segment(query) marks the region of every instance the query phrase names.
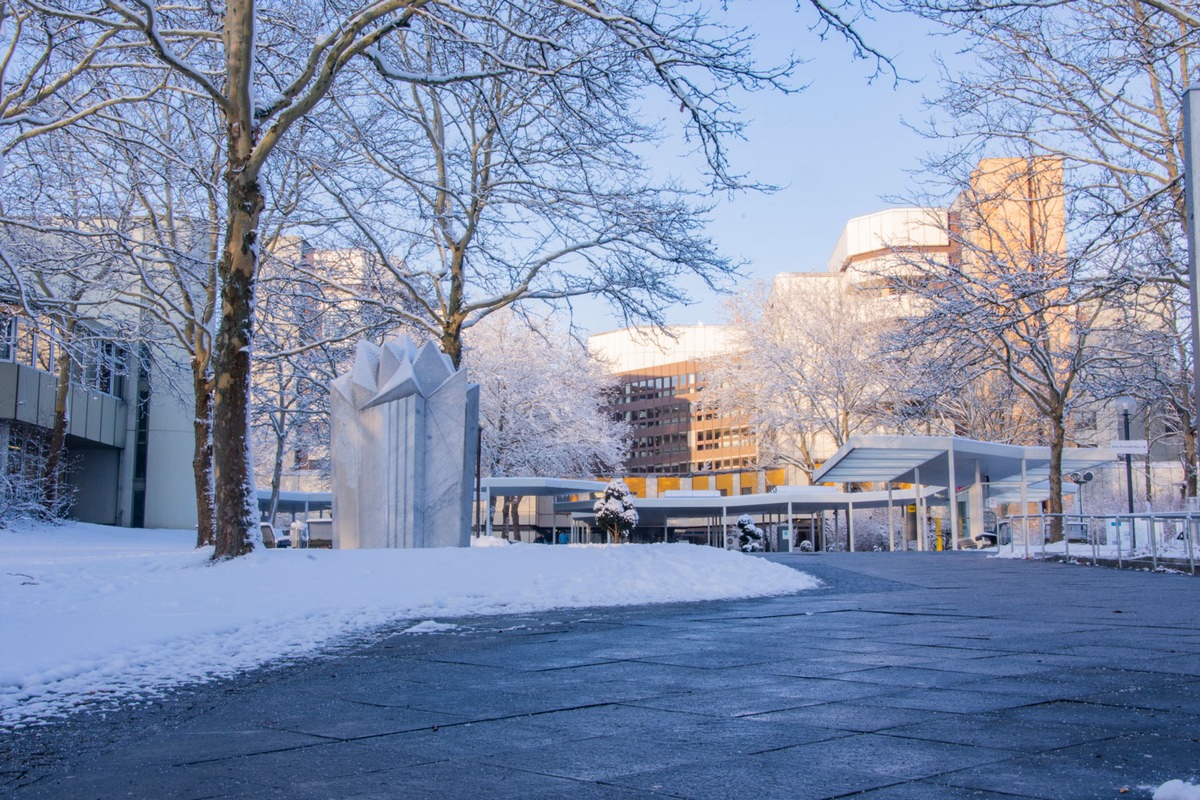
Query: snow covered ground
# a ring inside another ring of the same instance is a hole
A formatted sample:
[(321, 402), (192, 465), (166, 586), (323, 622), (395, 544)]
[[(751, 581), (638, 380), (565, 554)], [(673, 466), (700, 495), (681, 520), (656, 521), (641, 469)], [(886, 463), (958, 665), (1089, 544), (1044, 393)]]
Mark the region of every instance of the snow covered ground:
[(1152, 800), (1200, 800), (1200, 786), (1180, 780), (1171, 780), (1153, 790)]
[(168, 687), (228, 675), (274, 660), (313, 653), (383, 625), (411, 620), (411, 634), (453, 631), (454, 626), (438, 619), (571, 608), (760, 596), (801, 591), (819, 585), (811, 576), (756, 558), (694, 545), (547, 546), (521, 545), (428, 550), (273, 550), (214, 565), (208, 561), (211, 550), (194, 550), (194, 533), (184, 531), (136, 530), (70, 523), (58, 527), (27, 525), (0, 531), (0, 727), (24, 725), (90, 705), (153, 695)]

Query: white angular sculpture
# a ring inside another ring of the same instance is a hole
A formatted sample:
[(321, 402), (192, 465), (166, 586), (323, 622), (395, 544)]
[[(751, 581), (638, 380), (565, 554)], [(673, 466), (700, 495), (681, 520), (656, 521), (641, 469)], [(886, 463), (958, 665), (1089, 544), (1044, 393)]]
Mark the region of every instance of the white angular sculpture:
[(428, 343), (419, 348), (406, 336), (380, 346), (360, 341), (352, 370), (331, 382), (333, 545), (337, 549), (469, 546), (471, 501), (478, 436), (479, 386), (467, 382), (465, 370), (455, 370), (449, 358)]

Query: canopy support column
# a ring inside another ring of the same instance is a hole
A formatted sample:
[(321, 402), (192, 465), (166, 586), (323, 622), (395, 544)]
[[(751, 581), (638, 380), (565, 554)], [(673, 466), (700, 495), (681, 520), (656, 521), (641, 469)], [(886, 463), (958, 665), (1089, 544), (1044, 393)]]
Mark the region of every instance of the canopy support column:
[(788, 503), (787, 518), (787, 525), (789, 537), (788, 542), (788, 552), (794, 552), (796, 533), (793, 519), (793, 506), (790, 500)]
[(893, 483), (889, 480), (887, 484), (888, 499), (887, 514), (889, 545), (889, 552), (895, 552), (895, 535), (893, 493)]
[(958, 535), (959, 521), (955, 461), (953, 443), (948, 450), (948, 482), (947, 487), (949, 502), (949, 520), (951, 544), (951, 550), (958, 550)]
[(1029, 536), (1028, 513), (1028, 488), (1027, 459), (1022, 456), (1021, 463), (1021, 481), (1020, 492), (1021, 512), (1023, 539), (1026, 559), (1029, 557), (1029, 544), (1028, 540)]
[(914, 501), (915, 513), (915, 529), (917, 549), (919, 552), (925, 550), (924, 521), (920, 473), (918, 468), (914, 468), (914, 485), (915, 497)]
[(846, 523), (847, 527), (848, 545), (850, 552), (855, 552), (854, 530), (853, 521), (853, 502), (847, 501)]

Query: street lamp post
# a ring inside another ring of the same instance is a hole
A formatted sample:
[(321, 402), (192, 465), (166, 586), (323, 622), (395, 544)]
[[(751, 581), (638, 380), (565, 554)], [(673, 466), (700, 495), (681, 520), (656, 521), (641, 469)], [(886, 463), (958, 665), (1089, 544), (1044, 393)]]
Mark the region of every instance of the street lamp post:
[[(1136, 409), (1136, 401), (1130, 396), (1121, 396), (1116, 399), (1115, 404), (1116, 408), (1121, 415), (1123, 424), (1123, 441), (1129, 441), (1131, 437), (1130, 432), (1130, 416)], [(1131, 460), (1133, 455), (1128, 451), (1124, 454), (1127, 489), (1127, 508), (1130, 515), (1134, 514), (1134, 501)], [(1136, 526), (1131, 516), (1130, 520), (1131, 532), (1131, 547), (1136, 549)]]
[[(1123, 424), (1123, 440), (1128, 442), (1131, 438), (1130, 429), (1130, 416), (1136, 408), (1136, 401), (1130, 396), (1120, 396), (1115, 402), (1116, 407), (1122, 418)], [(1126, 468), (1128, 513), (1134, 514), (1134, 502), (1131, 461), (1132, 455), (1127, 451), (1124, 456)]]

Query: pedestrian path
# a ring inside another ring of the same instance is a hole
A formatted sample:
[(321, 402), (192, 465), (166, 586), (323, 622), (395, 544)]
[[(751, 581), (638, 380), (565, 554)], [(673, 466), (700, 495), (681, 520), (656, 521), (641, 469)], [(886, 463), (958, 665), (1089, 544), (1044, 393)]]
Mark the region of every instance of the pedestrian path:
[(251, 673), (239, 682), (215, 682), (136, 709), (0, 737), (0, 795), (16, 798), (789, 798), (1047, 798), (1149, 798), (1153, 787), (1175, 777), (1200, 783), (1200, 583), (1193, 578), (1049, 563), (995, 560), (973, 553), (911, 554), (768, 555), (821, 578), (823, 588), (794, 596), (732, 602), (559, 612), (541, 616), (451, 620), (460, 627), (442, 634), (393, 634), (323, 659)]

